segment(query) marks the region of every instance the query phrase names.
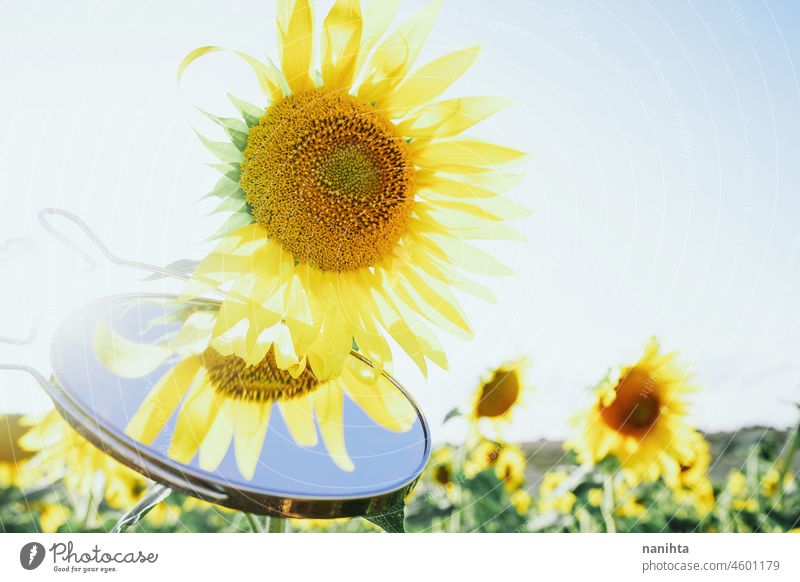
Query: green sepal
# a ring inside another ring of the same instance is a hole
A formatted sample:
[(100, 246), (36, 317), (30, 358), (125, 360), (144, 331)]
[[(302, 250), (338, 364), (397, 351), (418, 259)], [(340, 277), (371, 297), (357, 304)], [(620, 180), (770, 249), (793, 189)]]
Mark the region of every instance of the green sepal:
[(244, 198), (230, 197), (222, 200), (218, 206), (211, 212), (211, 215), (224, 212), (240, 212), (244, 211), (247, 212), (247, 203)]
[(217, 116), (198, 108), (204, 115), (222, 127), (230, 137), (234, 146), (238, 149), (243, 152), (246, 146), (249, 133), (249, 128), (247, 124), (240, 119), (235, 118), (221, 117)]
[(223, 175), (230, 180), (238, 183), (241, 176), (241, 167), (239, 163), (213, 163), (207, 165)]
[(222, 176), (217, 182), (214, 188), (208, 193), (202, 197), (203, 199), (211, 197), (226, 198), (244, 198), (244, 193), (240, 188), (238, 181), (231, 180), (226, 176)]
[(222, 238), (234, 231), (254, 222), (252, 216), (248, 213), (237, 212), (231, 215), (217, 231), (203, 242), (207, 242)]
[(243, 156), (241, 151), (233, 144), (229, 142), (219, 142), (208, 139), (196, 131), (198, 137), (208, 150), (223, 162), (232, 163), (239, 163), (243, 161)]
[(231, 94), (227, 94), (230, 100), (240, 113), (248, 127), (252, 127), (259, 124), (260, 120), (265, 114), (265, 110), (255, 105), (240, 99)]

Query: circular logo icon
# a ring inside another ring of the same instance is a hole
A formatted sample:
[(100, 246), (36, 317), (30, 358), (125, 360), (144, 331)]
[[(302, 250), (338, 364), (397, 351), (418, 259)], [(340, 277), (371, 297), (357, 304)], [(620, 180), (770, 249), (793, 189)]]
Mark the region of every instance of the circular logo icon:
[(40, 566), (44, 559), (46, 552), (44, 546), (37, 542), (30, 542), (23, 546), (20, 552), (20, 562), (23, 568), (27, 570), (33, 570)]

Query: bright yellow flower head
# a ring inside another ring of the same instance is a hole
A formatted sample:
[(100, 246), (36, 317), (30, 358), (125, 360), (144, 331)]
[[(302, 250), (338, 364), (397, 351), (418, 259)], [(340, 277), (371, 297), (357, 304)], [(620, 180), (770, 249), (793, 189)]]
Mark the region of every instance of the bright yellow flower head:
[[(439, 98), (474, 62), (479, 51), (474, 46), (456, 51), (413, 69), (438, 12), (438, 2), (424, 9), (384, 37), (394, 17), (396, 1), (337, 0), (323, 21), (321, 41), (314, 40), (314, 12), (308, 0), (278, 1), (278, 66), (237, 52), (253, 69), (266, 96), (264, 109), (232, 98), (243, 119), (210, 117), (227, 131), (230, 142), (203, 141), (222, 162), (217, 167), (223, 175), (211, 194), (222, 199), (219, 210), (234, 213), (219, 232), (220, 244), (199, 266), (185, 290), (185, 297), (195, 297), (215, 288), (226, 294), (208, 339), (223, 355), (234, 355), (255, 366), (274, 348), (278, 366), (295, 371), (309, 364), (320, 381), (339, 375), (353, 344), (380, 368), (392, 359), (390, 337), (426, 372), (428, 360), (445, 368), (446, 357), (430, 325), (464, 336), (472, 333), (453, 289), (491, 299), (491, 291), (464, 274), (505, 275), (511, 271), (470, 241), (522, 237), (504, 221), (525, 216), (525, 210), (500, 195), (513, 184), (515, 176), (494, 169), (522, 160), (524, 154), (462, 133), (506, 106), (508, 100), (494, 97)], [(220, 48), (203, 46), (186, 56), (179, 74), (194, 60)]]
[(449, 489), (454, 486), (453, 480), (455, 471), (454, 466), (455, 451), (453, 447), (448, 445), (444, 445), (439, 447), (433, 451), (427, 469), (426, 474), (432, 482)]
[(31, 453), (20, 446), (19, 439), (28, 429), (21, 421), (21, 415), (0, 415), (0, 489), (19, 485), (19, 474), (26, 461), (31, 457)]
[(43, 532), (48, 533), (56, 532), (63, 524), (67, 522), (70, 516), (70, 512), (69, 508), (59, 503), (48, 503), (42, 507), (39, 517), (39, 524)]
[(523, 489), (518, 489), (512, 493), (510, 499), (512, 505), (520, 515), (527, 515), (530, 509), (532, 501), (531, 495)]
[[(248, 365), (236, 355), (223, 355), (210, 346), (197, 353), (187, 355), (162, 376), (141, 404), (126, 428), (126, 434), (146, 445), (152, 444), (177, 410), (178, 414), (167, 455), (187, 465), (197, 454), (200, 467), (213, 472), (220, 465), (232, 443), (239, 471), (246, 478), (251, 480), (257, 468), (272, 414), (280, 413), (296, 443), (308, 447), (316, 446), (320, 435), (334, 463), (345, 472), (355, 468), (346, 449), (343, 418), (344, 396), (349, 397), (373, 420), (388, 430), (400, 432), (410, 430), (416, 419), (415, 411), (394, 384), (385, 375), (375, 379), (368, 364), (352, 355), (339, 377), (326, 381), (319, 380), (310, 368), (288, 371), (277, 364), (277, 357), (272, 350), (256, 365)], [(93, 336), (95, 355), (109, 370), (127, 377), (143, 376), (152, 371), (174, 354), (169, 347), (157, 345), (138, 344), (120, 336), (105, 326), (98, 326)], [(180, 333), (186, 334), (189, 328), (185, 326)]]
[(509, 422), (513, 412), (519, 406), (528, 387), (525, 378), (526, 371), (529, 365), (528, 357), (523, 357), (506, 362), (494, 369), (484, 376), (474, 394), (470, 417), (476, 421), (484, 419), (494, 422)]
[(506, 490), (510, 493), (519, 488), (525, 479), (525, 469), (526, 461), (524, 453), (518, 446), (511, 444), (501, 444), (486, 440), (481, 440), (470, 453), (465, 466), (465, 472), (470, 478), (487, 469), (493, 468), (496, 476), (503, 484)]
[(540, 489), (539, 510), (542, 512), (555, 511), (559, 513), (566, 514), (572, 510), (576, 501), (576, 496), (570, 491), (561, 491), (562, 486), (569, 476), (567, 472), (563, 471), (548, 471), (543, 477)]
[(713, 487), (708, 477), (708, 472), (711, 459), (708, 441), (699, 432), (695, 432), (693, 439), (694, 443), (692, 454), (681, 462), (680, 469), (676, 480), (673, 484), (673, 491), (676, 499), (679, 503), (693, 506), (700, 516), (704, 516), (713, 509), (714, 499)]
[(19, 441), (22, 447), (35, 453), (21, 473), (21, 481), (23, 488), (62, 481), (75, 503), (88, 503), (91, 499), (96, 503), (103, 499), (114, 509), (129, 509), (137, 503), (148, 487), (148, 483), (142, 476), (113, 459), (74, 431), (55, 410), (43, 416)]
[(595, 390), (594, 402), (590, 408), (577, 416), (574, 421), (580, 432), (567, 443), (567, 447), (574, 449), (582, 463), (597, 463), (609, 455), (614, 455), (628, 474), (651, 481), (662, 475), (669, 484), (676, 483), (682, 460), (692, 458), (695, 430), (687, 421), (687, 395), (695, 389), (688, 384), (687, 372), (675, 362), (675, 353), (661, 354), (657, 340), (653, 337), (646, 345), (642, 356), (636, 363), (614, 371)]

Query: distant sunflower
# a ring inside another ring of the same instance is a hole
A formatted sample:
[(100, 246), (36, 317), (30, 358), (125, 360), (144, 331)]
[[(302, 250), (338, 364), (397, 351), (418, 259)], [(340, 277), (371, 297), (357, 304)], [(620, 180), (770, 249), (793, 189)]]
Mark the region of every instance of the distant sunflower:
[[(222, 241), (199, 265), (184, 292), (188, 299), (219, 288), (226, 294), (212, 333), (250, 367), (260, 363), (279, 336), (291, 341), (291, 361), (276, 360), (279, 367), (310, 365), (320, 381), (339, 375), (354, 343), (379, 369), (393, 358), (387, 338), (392, 337), (426, 374), (427, 360), (446, 368), (446, 356), (429, 324), (466, 337), (472, 332), (452, 289), (492, 300), (492, 291), (464, 274), (505, 275), (511, 271), (469, 240), (523, 238), (504, 221), (526, 216), (526, 210), (500, 195), (513, 184), (515, 176), (495, 170), (524, 158), (522, 152), (461, 134), (509, 104), (507, 98), (475, 97), (435, 100), (474, 63), (479, 49), (472, 47), (453, 52), (411, 71), (439, 11), (439, 2), (421, 10), (379, 43), (394, 17), (396, 1), (370, 2), (362, 9), (358, 0), (337, 0), (323, 21), (321, 42), (315, 42), (312, 4), (306, 0), (278, 1), (277, 24), (280, 66), (237, 52), (253, 69), (266, 96), (265, 109), (231, 98), (243, 118), (210, 117), (227, 131), (229, 142), (202, 140), (223, 163), (216, 166), (223, 175), (210, 195), (223, 199), (218, 210), (233, 213), (217, 235)], [(206, 46), (189, 53), (180, 66), (179, 74), (199, 56), (224, 49)]]
[(521, 403), (528, 387), (525, 376), (530, 363), (528, 358), (524, 356), (517, 359), (508, 361), (489, 371), (481, 380), (474, 394), (473, 401), (469, 416), (474, 421), (485, 419), (494, 423), (509, 423), (513, 413)]
[[(211, 346), (198, 353), (182, 358), (162, 376), (140, 405), (126, 428), (126, 434), (146, 445), (151, 445), (178, 409), (178, 413), (167, 455), (186, 465), (199, 453), (199, 464), (203, 469), (213, 471), (219, 466), (232, 442), (238, 468), (245, 478), (251, 479), (257, 467), (272, 414), (279, 411), (296, 443), (308, 447), (317, 446), (319, 432), (332, 460), (343, 471), (355, 469), (346, 449), (343, 415), (344, 397), (348, 397), (371, 418), (387, 430), (402, 432), (409, 431), (415, 421), (414, 411), (394, 384), (385, 376), (373, 379), (371, 365), (351, 355), (341, 374), (332, 380), (320, 381), (308, 367), (295, 375), (277, 365), (275, 352), (271, 349), (260, 362), (252, 366), (236, 355), (223, 355)], [(153, 371), (173, 353), (162, 346), (144, 345), (129, 341), (102, 325), (96, 328), (93, 338), (95, 353), (109, 370), (131, 377), (141, 376)]]
[(653, 482), (661, 475), (669, 484), (675, 484), (680, 471), (681, 460), (692, 457), (695, 431), (687, 421), (687, 397), (694, 389), (688, 382), (687, 371), (675, 362), (676, 353), (662, 354), (656, 338), (651, 338), (645, 346), (644, 353), (637, 363), (612, 371), (595, 389), (593, 405), (574, 419), (580, 433), (567, 443), (567, 447), (575, 450), (582, 463), (596, 463), (611, 455), (616, 457), (627, 474)]
[(692, 453), (689, 457), (681, 461), (679, 473), (673, 486), (673, 490), (676, 500), (680, 503), (692, 506), (701, 517), (710, 512), (714, 504), (714, 491), (708, 475), (711, 459), (709, 443), (699, 432), (694, 432)]
[(531, 495), (523, 489), (518, 489), (512, 493), (510, 497), (511, 503), (519, 515), (525, 516), (529, 512), (532, 502)]
[(149, 483), (140, 475), (107, 455), (73, 430), (57, 411), (53, 410), (32, 423), (32, 427), (19, 439), (20, 447), (34, 454), (25, 465), (20, 477), (21, 485), (26, 488), (62, 482), (71, 498), (74, 506), (80, 507), (105, 500), (113, 509), (129, 509), (138, 502), (147, 489)]
[(492, 468), (496, 477), (502, 482), (507, 492), (511, 493), (519, 488), (525, 480), (525, 472), (526, 460), (523, 451), (517, 446), (512, 444), (498, 443), (482, 439), (471, 451), (465, 465), (465, 472), (470, 479), (482, 471)]
[(433, 483), (444, 488), (449, 492), (455, 488), (456, 469), (454, 463), (456, 456), (456, 450), (451, 446), (445, 445), (439, 447), (433, 451), (425, 473), (429, 480)]
[(19, 474), (26, 461), (31, 457), (32, 453), (22, 448), (19, 443), (19, 438), (29, 429), (21, 422), (22, 416), (14, 414), (0, 415), (0, 489), (19, 485)]
[(565, 471), (557, 470), (547, 471), (543, 477), (540, 485), (538, 506), (540, 512), (544, 512), (555, 511), (562, 514), (566, 514), (570, 513), (577, 499), (574, 493), (570, 490), (564, 490), (563, 485), (570, 475)]

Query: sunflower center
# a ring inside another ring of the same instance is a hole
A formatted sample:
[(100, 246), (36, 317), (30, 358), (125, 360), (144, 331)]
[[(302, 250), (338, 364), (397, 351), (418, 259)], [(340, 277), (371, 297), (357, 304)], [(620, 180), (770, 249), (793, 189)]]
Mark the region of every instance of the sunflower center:
[(412, 206), (414, 169), (405, 143), (392, 124), (373, 108), (344, 93), (321, 89), (314, 89), (287, 97), (271, 106), (258, 125), (250, 130), (241, 170), (240, 183), (256, 221), (300, 262), (305, 262), (325, 271), (348, 271), (372, 265), (391, 252), (406, 229)]
[(434, 475), (435, 480), (442, 485), (446, 485), (451, 482), (451, 475), (450, 471), (448, 467), (444, 465), (439, 465), (436, 469)]
[(601, 407), (601, 416), (610, 427), (623, 434), (640, 437), (647, 433), (659, 417), (661, 404), (658, 396), (656, 383), (644, 370), (634, 367), (628, 371), (617, 386), (615, 401), (608, 406)]
[(307, 367), (298, 378), (293, 378), (289, 372), (278, 368), (271, 350), (261, 362), (253, 366), (248, 366), (243, 359), (235, 355), (223, 356), (212, 348), (207, 348), (201, 355), (208, 375), (208, 379), (217, 392), (233, 398), (255, 401), (268, 401), (287, 400), (300, 397), (315, 390), (320, 383), (314, 374)]
[(476, 412), (478, 416), (491, 418), (500, 417), (509, 411), (517, 402), (521, 389), (518, 374), (513, 371), (496, 371), (490, 380), (482, 385)]

